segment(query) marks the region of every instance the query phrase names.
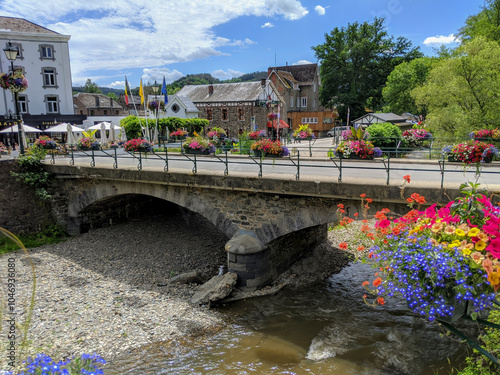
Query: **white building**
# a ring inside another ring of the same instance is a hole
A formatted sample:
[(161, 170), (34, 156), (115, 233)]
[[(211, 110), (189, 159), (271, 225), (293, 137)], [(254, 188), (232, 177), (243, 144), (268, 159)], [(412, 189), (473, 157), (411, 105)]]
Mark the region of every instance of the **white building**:
[[(10, 44), (18, 48), (18, 56), (14, 63), (14, 68), (22, 70), (28, 82), (28, 89), (19, 95), (19, 106), (24, 122), (29, 125), (44, 129), (57, 123), (66, 122), (81, 124), (85, 116), (75, 115), (74, 110), (69, 52), (68, 43), (70, 36), (60, 34), (23, 19), (8, 17), (0, 17), (0, 46), (2, 50)], [(0, 89), (0, 127), (8, 124), (9, 112), (16, 114), (14, 101), (12, 93), (8, 90)], [(6, 57), (3, 51), (0, 51), (0, 73), (11, 71), (11, 63)]]

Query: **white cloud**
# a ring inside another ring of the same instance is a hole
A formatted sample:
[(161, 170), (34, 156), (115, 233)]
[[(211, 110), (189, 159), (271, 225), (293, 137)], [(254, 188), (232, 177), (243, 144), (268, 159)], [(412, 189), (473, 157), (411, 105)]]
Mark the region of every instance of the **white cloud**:
[(184, 76), (184, 74), (179, 71), (174, 69), (172, 72), (170, 69), (164, 68), (144, 68), (142, 78), (144, 84), (148, 83), (146, 82), (152, 83), (156, 80), (158, 84), (163, 82), (163, 77), (165, 76), (166, 83), (170, 83)]
[(325, 15), (326, 12), (325, 8), (319, 5), (318, 5), (315, 7), (315, 11), (320, 15)]
[(456, 43), (460, 42), (454, 34), (451, 34), (447, 36), (440, 35), (426, 38), (423, 43), (426, 45), (439, 45)]
[(103, 86), (105, 87), (113, 88), (124, 89), (125, 85), (125, 81), (115, 81), (109, 84)]
[(271, 28), (275, 26), (271, 23), (271, 22), (267, 22), (260, 27), (262, 28)]
[(220, 48), (228, 48), (233, 42), (245, 47), (254, 43), (251, 39), (233, 40), (216, 35), (214, 28), (242, 16), (275, 17), (282, 17), (288, 20), (297, 20), (308, 14), (308, 10), (297, 0), (192, 0), (188, 3), (175, 0), (136, 0), (132, 1), (120, 0), (93, 1), (75, 0), (53, 0), (40, 2), (31, 0), (1, 0), (0, 5), (0, 13), (4, 16), (21, 17), (62, 34), (71, 35), (69, 44), (73, 79), (77, 81), (95, 75), (95, 71), (104, 69), (109, 71), (149, 67), (160, 67), (169, 64), (228, 54)]
[(228, 69), (227, 72), (226, 72), (222, 70), (216, 70), (211, 73), (212, 76), (221, 80), (225, 80), (230, 79), (235, 77), (239, 77), (245, 73), (231, 69)]
[(311, 64), (313, 63), (307, 60), (300, 60), (296, 62), (291, 65), (298, 65)]

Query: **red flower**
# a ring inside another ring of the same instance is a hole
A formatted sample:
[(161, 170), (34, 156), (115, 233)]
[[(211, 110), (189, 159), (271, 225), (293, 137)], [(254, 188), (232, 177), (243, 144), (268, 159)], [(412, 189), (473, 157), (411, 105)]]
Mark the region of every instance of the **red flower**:
[(377, 303), (381, 305), (384, 305), (385, 303), (385, 301), (383, 297), (378, 297), (377, 299)]
[(410, 183), (410, 175), (407, 175), (403, 176), (404, 180), (408, 183)]
[(382, 279), (379, 277), (377, 277), (373, 282), (373, 286), (376, 287), (377, 287), (382, 283)]
[(342, 249), (346, 250), (348, 248), (348, 244), (346, 242), (342, 242), (339, 244), (339, 248)]

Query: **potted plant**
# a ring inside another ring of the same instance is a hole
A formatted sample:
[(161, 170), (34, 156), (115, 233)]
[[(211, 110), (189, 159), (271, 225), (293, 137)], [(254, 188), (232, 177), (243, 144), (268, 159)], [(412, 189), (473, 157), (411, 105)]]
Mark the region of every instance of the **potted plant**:
[(128, 152), (140, 152), (145, 153), (150, 152), (154, 149), (153, 148), (151, 143), (143, 139), (132, 139), (124, 143), (124, 150)]
[(182, 140), (186, 138), (188, 134), (188, 132), (182, 129), (178, 129), (175, 131), (170, 133), (170, 137), (174, 138), (177, 140)]
[(380, 148), (374, 147), (373, 143), (369, 141), (359, 140), (351, 140), (349, 141), (343, 141), (339, 144), (335, 150), (335, 153), (338, 157), (348, 159), (359, 159), (372, 160), (376, 157), (382, 156), (382, 152)]
[(469, 136), (475, 140), (480, 140), (484, 141), (493, 140), (495, 141), (500, 140), (500, 130), (497, 128), (493, 129), (483, 129), (472, 131)]
[(185, 141), (182, 146), (185, 153), (190, 154), (202, 154), (207, 155), (215, 152), (215, 146), (209, 140), (198, 137), (188, 137)]
[(49, 150), (53, 150), (57, 148), (58, 148), (58, 146), (57, 142), (52, 139), (51, 137), (47, 136), (41, 136), (35, 141), (34, 146), (44, 149)]
[(263, 139), (253, 143), (251, 146), (251, 150), (253, 150), (254, 155), (259, 157), (263, 157), (267, 156), (276, 157), (289, 156), (289, 151), (286, 146), (282, 146), (279, 140), (274, 141), (269, 139)]
[(295, 139), (300, 140), (309, 140), (315, 138), (313, 131), (309, 128), (309, 124), (303, 124), (305, 125), (300, 125), (299, 128), (294, 131), (292, 135)]
[(442, 207), (435, 204), (420, 212), (420, 205), (426, 203), (425, 198), (414, 192), (408, 200), (412, 209), (404, 216), (397, 218), (391, 216), (388, 209), (381, 210), (375, 215), (376, 221), (374, 228), (367, 227), (364, 231), (374, 243), (368, 254), (367, 262), (371, 263), (377, 270), (376, 277), (370, 284), (367, 280), (362, 284), (377, 296), (374, 305), (385, 303), (385, 297), (399, 294), (405, 298), (411, 311), (425, 317), (430, 321), (437, 319), (452, 322), (465, 314), (476, 314), (492, 306), (500, 286), (500, 208), (492, 204), (491, 200), (478, 189), (479, 184), (470, 183), (460, 186), (462, 196)]
[(99, 140), (98, 142), (95, 138), (89, 137), (84, 137), (80, 139), (79, 139), (76, 144), (78, 148), (79, 149), (84, 151), (91, 150), (99, 150), (101, 146)]
[(265, 130), (256, 130), (256, 131), (248, 133), (248, 138), (252, 140), (257, 140), (266, 137), (267, 134)]
[(21, 70), (17, 70), (12, 73), (6, 73), (0, 74), (0, 86), (4, 89), (8, 89), (14, 93), (19, 93), (23, 92), (27, 89), (28, 85), (28, 81), (23, 75)]
[(402, 133), (402, 140), (405, 147), (412, 148), (418, 148), (424, 146), (424, 141), (432, 139), (432, 134), (425, 129), (421, 128), (414, 128), (406, 130)]
[(458, 162), (468, 164), (490, 163), (493, 159), (494, 156), (498, 156), (498, 150), (496, 146), (487, 143), (474, 140), (471, 140), (464, 143), (458, 144), (451, 146), (447, 146), (442, 149), (442, 155), (451, 162)]
[(150, 102), (149, 101), (148, 107), (150, 111), (155, 112), (159, 110), (159, 109), (164, 110), (164, 101), (154, 100)]
[(219, 127), (215, 127), (209, 131), (208, 134), (207, 133), (209, 139), (213, 139), (218, 138), (216, 139), (225, 138), (227, 135), (225, 131), (225, 130)]

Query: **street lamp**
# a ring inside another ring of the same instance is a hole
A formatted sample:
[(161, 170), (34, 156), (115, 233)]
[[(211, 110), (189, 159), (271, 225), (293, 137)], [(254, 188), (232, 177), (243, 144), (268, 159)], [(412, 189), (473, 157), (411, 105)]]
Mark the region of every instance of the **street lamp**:
[[(24, 153), (24, 147), (21, 128), (21, 120), (19, 114), (18, 92), (13, 92), (15, 107), (16, 118), (18, 122), (18, 137), (20, 150), (20, 154), (23, 155)], [(14, 46), (12, 46), (11, 42), (8, 42), (8, 46), (3, 50), (5, 54), (7, 59), (11, 62), (11, 71), (14, 75), (14, 62), (17, 58), (18, 54), (18, 49)]]

